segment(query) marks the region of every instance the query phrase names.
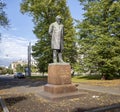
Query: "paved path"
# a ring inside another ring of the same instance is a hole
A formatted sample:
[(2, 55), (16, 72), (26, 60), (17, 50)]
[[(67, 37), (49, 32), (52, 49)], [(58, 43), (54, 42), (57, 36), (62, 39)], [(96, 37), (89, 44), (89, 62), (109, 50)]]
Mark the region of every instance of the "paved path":
[(84, 84), (79, 83), (78, 88), (79, 89), (87, 90), (99, 92), (111, 94), (116, 95), (120, 95), (120, 86), (118, 87), (110, 87), (96, 86), (92, 85)]

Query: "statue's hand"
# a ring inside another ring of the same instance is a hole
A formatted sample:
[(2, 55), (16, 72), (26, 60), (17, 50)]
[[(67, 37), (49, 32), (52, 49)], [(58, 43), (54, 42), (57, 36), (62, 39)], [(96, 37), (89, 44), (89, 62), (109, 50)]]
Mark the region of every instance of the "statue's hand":
[(49, 33), (50, 36), (52, 36), (52, 33)]

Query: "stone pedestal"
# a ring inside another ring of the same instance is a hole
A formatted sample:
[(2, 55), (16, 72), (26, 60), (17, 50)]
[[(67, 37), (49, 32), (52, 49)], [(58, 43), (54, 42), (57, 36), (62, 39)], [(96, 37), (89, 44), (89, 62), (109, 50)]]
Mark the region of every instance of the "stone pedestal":
[(76, 87), (71, 82), (71, 67), (69, 63), (51, 63), (50, 65), (49, 63), (48, 70), (48, 84), (46, 84), (43, 88), (43, 90), (41, 90), (40, 95), (40, 96), (44, 96), (43, 97), (51, 100), (55, 100), (64, 99), (71, 98), (80, 97), (78, 96), (85, 94), (83, 93), (79, 93)]
[(49, 64), (48, 69), (48, 85), (47, 83), (44, 87), (44, 91), (52, 94), (63, 94), (67, 93), (76, 92), (77, 90), (75, 86), (71, 84), (71, 67), (69, 63), (51, 63), (53, 64)]

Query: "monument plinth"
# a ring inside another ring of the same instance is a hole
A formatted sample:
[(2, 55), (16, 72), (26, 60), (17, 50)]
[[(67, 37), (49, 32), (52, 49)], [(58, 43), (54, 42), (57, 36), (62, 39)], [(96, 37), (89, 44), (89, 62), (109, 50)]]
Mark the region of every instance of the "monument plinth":
[(71, 67), (69, 63), (51, 63), (53, 64), (49, 64), (48, 69), (48, 85), (47, 83), (44, 87), (44, 92), (42, 93), (42, 97), (43, 96), (50, 99), (56, 99), (63, 98), (74, 97), (79, 95), (79, 92), (77, 92), (77, 88), (71, 83)]
[(71, 69), (70, 64), (66, 63), (51, 63), (53, 64), (49, 64), (48, 69), (48, 83), (51, 84), (58, 85), (71, 84)]
[(75, 86), (71, 84), (71, 67), (69, 63), (51, 63), (53, 64), (49, 64), (48, 69), (48, 85), (47, 83), (44, 87), (44, 91), (54, 94), (59, 94), (66, 93), (75, 92), (77, 90)]

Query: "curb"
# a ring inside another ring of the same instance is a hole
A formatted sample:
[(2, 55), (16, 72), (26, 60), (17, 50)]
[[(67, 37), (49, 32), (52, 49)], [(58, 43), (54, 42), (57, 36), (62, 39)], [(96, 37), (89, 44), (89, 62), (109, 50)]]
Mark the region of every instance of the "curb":
[(5, 103), (3, 99), (2, 99), (0, 95), (0, 101), (3, 111), (4, 112), (9, 112), (8, 108), (7, 108)]
[[(115, 104), (113, 105), (104, 107), (90, 110), (84, 112), (107, 112), (105, 111), (118, 112), (120, 110), (120, 104)], [(117, 109), (118, 111), (114, 111), (114, 109)]]

